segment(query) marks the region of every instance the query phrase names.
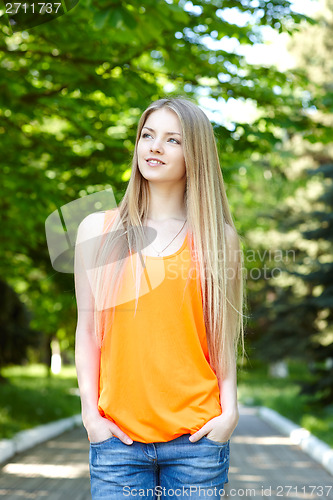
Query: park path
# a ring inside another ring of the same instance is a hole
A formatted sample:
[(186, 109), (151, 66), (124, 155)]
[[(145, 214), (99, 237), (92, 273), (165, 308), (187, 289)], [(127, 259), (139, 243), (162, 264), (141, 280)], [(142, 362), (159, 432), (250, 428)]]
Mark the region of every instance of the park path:
[[(225, 487), (225, 497), (237, 499), (244, 498), (262, 498), (267, 497), (271, 499), (294, 498), (318, 500), (325, 498), (333, 499), (333, 489), (328, 490), (333, 483), (333, 477), (320, 465), (314, 461), (297, 446), (257, 416), (253, 408), (240, 407), (240, 420), (231, 440), (231, 452), (229, 482)], [(89, 445), (84, 428), (78, 427), (16, 456), (0, 467), (0, 499), (13, 500), (34, 499), (57, 500), (91, 500), (90, 491), (88, 459)]]
[(254, 408), (247, 408), (241, 407), (239, 423), (231, 438), (229, 481), (225, 488), (230, 497), (237, 498), (268, 498), (278, 500), (282, 498), (289, 499), (333, 499), (333, 477), (319, 464), (301, 450), (299, 446), (293, 444), (289, 438), (283, 435), (258, 417)]

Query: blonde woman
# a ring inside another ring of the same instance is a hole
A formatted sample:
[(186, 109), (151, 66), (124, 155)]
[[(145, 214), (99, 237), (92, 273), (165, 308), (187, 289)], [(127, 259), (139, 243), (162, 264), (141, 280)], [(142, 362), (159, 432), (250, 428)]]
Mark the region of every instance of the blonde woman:
[(203, 111), (188, 98), (165, 98), (154, 102), (145, 110), (139, 121), (130, 178), (124, 197), (117, 208), (91, 214), (82, 221), (78, 229), (77, 243), (95, 242), (91, 245), (76, 245), (75, 262), (75, 283), (78, 312), (76, 336), (76, 364), (81, 400), (83, 421), (90, 443), (89, 460), (92, 500), (140, 497), (149, 498), (220, 498), (228, 478), (230, 438), (238, 422), (236, 362), (239, 345), (244, 349), (244, 332), (243, 311), (245, 300), (240, 243), (229, 209), (212, 126)]

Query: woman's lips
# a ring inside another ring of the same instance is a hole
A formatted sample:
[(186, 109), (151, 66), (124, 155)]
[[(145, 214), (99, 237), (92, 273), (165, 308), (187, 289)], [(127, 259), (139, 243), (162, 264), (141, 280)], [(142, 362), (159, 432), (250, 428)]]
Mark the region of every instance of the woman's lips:
[(150, 167), (151, 166), (154, 167), (164, 165), (164, 163), (158, 160), (148, 160), (150, 159), (146, 160), (146, 161)]

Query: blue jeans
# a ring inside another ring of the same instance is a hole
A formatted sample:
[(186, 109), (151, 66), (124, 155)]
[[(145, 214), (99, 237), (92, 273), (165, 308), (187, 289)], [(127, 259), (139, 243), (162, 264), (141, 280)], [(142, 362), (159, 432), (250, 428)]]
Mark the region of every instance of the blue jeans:
[(209, 498), (215, 500), (219, 500), (223, 495), (224, 484), (228, 482), (229, 459), (230, 453), (230, 441), (222, 443), (210, 440), (204, 436), (198, 441), (192, 444), (188, 439), (191, 434), (185, 434), (168, 442), (144, 443), (135, 441), (130, 445), (125, 444), (115, 436), (98, 443), (90, 443), (89, 459), (92, 500), (116, 500), (141, 498), (160, 499), (183, 499), (190, 498), (194, 500)]

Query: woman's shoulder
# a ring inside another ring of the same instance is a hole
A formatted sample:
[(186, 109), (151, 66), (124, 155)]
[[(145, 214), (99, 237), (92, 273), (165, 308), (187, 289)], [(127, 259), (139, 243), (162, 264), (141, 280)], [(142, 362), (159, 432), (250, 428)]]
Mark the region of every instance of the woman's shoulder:
[(105, 215), (105, 212), (93, 212), (84, 217), (80, 223), (79, 226), (82, 230), (86, 230), (86, 231), (95, 227), (97, 228), (101, 223), (104, 219)]
[(104, 211), (94, 212), (86, 216), (81, 222), (79, 226), (87, 230), (91, 230), (94, 232), (102, 232), (105, 219), (108, 218), (112, 219), (116, 216), (119, 210), (118, 208)]
[(112, 219), (117, 213), (119, 209), (115, 209), (109, 210), (90, 213), (81, 221), (78, 227), (78, 237), (80, 241), (84, 240), (89, 239), (102, 234), (103, 233), (104, 225), (106, 218), (107, 217)]

